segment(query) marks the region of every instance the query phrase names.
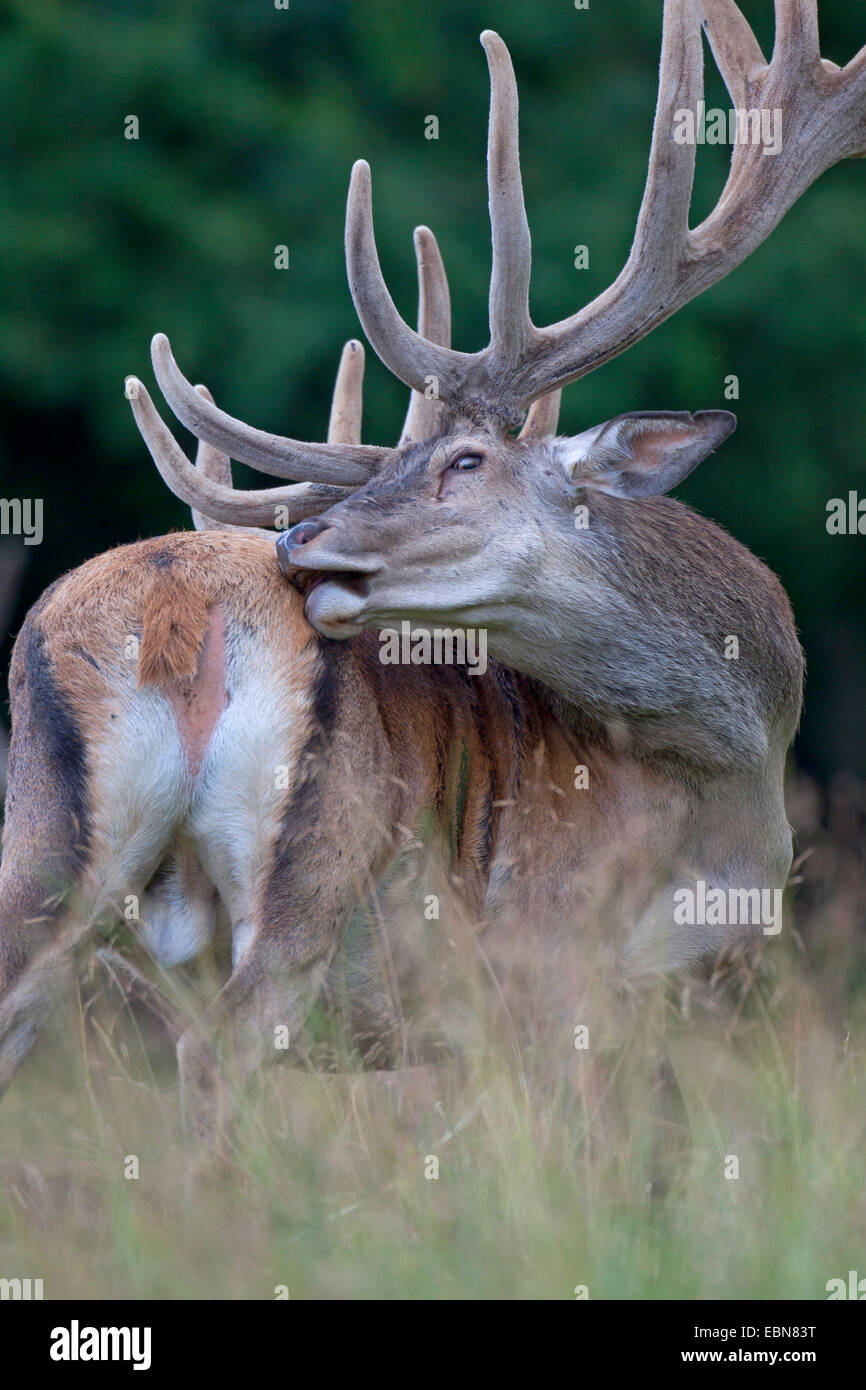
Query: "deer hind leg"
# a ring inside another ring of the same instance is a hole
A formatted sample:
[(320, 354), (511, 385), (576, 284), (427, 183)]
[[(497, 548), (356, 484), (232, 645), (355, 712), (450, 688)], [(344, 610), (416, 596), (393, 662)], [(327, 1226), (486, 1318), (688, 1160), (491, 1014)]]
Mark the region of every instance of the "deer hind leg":
[[(306, 1016), (316, 1000), (354, 914), (372, 892), (398, 851), (393, 833), (392, 782), (384, 775), (375, 783), (358, 774), (363, 736), (351, 740), (345, 751), (321, 739), (321, 732), (302, 720), (299, 731), (280, 726), (281, 710), (268, 706), (267, 691), (238, 692), (223, 717), (202, 771), (202, 793), (191, 814), (190, 826), (202, 864), (215, 885), (232, 921), (233, 973), (218, 997), (181, 1039), (178, 1048), (183, 1123), (190, 1136), (225, 1155), (232, 1142), (232, 1092), (243, 1087), (263, 1065), (297, 1058)], [(279, 767), (289, 768), (285, 779), (273, 776)]]
[(17, 842), (7, 823), (3, 863), (0, 873), (0, 1097), (4, 1094), (57, 999), (69, 982), (71, 967), (70, 937), (86, 934), (76, 930), (75, 919), (64, 904), (74, 892), (82, 870), (74, 852), (55, 843)]
[(300, 964), (289, 942), (290, 932), (261, 930), (243, 960), (201, 1019), (182, 1034), (178, 1046), (182, 1120), (187, 1134), (207, 1148), (225, 1156), (230, 1148), (234, 1113), (233, 1092), (240, 1092), (261, 1068), (285, 1055), (286, 1044), (294, 1040), (319, 992), (327, 967), (327, 960), (319, 958)]
[(75, 714), (42, 648), (40, 633), (28, 619), (20, 637), (13, 669), (13, 731), (3, 859), (0, 869), (0, 1094), (9, 1084), (57, 1000), (74, 978), (77, 951), (94, 931), (123, 917), (125, 904), (139, 896), (172, 835), (184, 793), (181, 750), (167, 709), (149, 695), (118, 703), (100, 746), (89, 746), (81, 734)]
[[(260, 1069), (275, 1062), (296, 1059), (305, 1046), (302, 1027), (323, 988), (328, 1003), (340, 1011), (367, 1066), (390, 1068), (402, 1057), (402, 1024), (391, 964), (375, 922), (377, 889), (366, 886), (379, 881), (398, 854), (391, 835), (355, 825), (356, 835), (322, 815), (299, 821), (288, 807), (277, 847), (261, 877), (255, 899), (234, 898), (231, 909), (235, 963), (230, 979), (202, 1017), (181, 1038), (178, 1045), (182, 1116), (186, 1133), (224, 1157), (232, 1145), (233, 1092), (239, 1093)], [(340, 815), (348, 821), (353, 811), (344, 807)], [(313, 810), (305, 795), (305, 810)]]
[(92, 851), (85, 749), (72, 709), (55, 679), (37, 625), (28, 618), (16, 643), (10, 681), (13, 723), (2, 865), (0, 869), (0, 1095), (6, 1089), (68, 977), (69, 950), (58, 949), (58, 943), (76, 934), (73, 905)]

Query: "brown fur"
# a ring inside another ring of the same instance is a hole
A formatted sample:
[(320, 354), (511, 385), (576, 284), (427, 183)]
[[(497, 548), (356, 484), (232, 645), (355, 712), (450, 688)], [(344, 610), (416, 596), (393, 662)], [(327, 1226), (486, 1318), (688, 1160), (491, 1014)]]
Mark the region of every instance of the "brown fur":
[(208, 624), (208, 609), (203, 597), (193, 584), (174, 576), (170, 551), (155, 561), (153, 576), (142, 614), (142, 631), (138, 667), (138, 681), (140, 685), (160, 685), (192, 680), (196, 674), (199, 654)]

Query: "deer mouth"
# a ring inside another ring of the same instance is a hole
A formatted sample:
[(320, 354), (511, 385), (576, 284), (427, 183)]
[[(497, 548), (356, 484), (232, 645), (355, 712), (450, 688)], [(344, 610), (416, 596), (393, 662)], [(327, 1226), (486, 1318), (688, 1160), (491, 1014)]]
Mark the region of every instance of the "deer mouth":
[(292, 572), (288, 577), (293, 587), (307, 599), (316, 589), (325, 584), (335, 584), (360, 598), (366, 598), (369, 592), (371, 575), (367, 572), (343, 571), (339, 570), (299, 569)]
[(282, 537), (276, 547), (279, 566), (285, 577), (304, 598), (307, 621), (323, 635), (340, 638), (351, 636), (362, 630), (361, 613), (365, 606), (375, 571), (350, 559), (316, 551), (316, 536), (309, 542), (301, 538), (300, 543), (293, 545)]
[(370, 587), (371, 573), (362, 572), (305, 568), (295, 570), (287, 576), (291, 584), (304, 598), (304, 611), (307, 621), (323, 636), (340, 640), (356, 635), (362, 631), (364, 624), (360, 619)]
[(309, 585), (306, 589), (304, 610), (307, 621), (322, 635), (330, 638), (343, 639), (356, 635), (361, 632), (364, 626), (362, 616), (370, 586), (369, 575), (326, 571), (313, 574)]

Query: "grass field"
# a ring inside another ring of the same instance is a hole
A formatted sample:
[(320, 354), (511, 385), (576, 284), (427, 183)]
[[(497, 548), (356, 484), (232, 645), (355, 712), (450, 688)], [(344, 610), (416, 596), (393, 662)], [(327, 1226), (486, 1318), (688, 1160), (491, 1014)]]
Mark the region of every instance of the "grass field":
[[(0, 1277), (43, 1278), (45, 1297), (273, 1299), (282, 1288), (293, 1298), (572, 1299), (583, 1285), (591, 1299), (827, 1298), (826, 1281), (866, 1267), (866, 942), (864, 938), (863, 788), (840, 783), (826, 808), (805, 780), (792, 788), (791, 810), (809, 854), (795, 873), (783, 934), (710, 996), (688, 997), (673, 987), (639, 1000), (591, 965), (577, 983), (571, 1016), (535, 1001), (535, 1026), (516, 1047), (508, 993), (468, 982), (460, 1004), (462, 1049), (404, 1077), (275, 1069), (243, 1104), (234, 1164), (221, 1178), (191, 1186), (177, 1115), (177, 1091), (170, 1038), (140, 1007), (130, 1008), (98, 969), (55, 1016), (0, 1108)], [(201, 968), (180, 982), (191, 1011), (211, 988)], [(589, 1048), (575, 1048), (574, 1028), (588, 1026)]]

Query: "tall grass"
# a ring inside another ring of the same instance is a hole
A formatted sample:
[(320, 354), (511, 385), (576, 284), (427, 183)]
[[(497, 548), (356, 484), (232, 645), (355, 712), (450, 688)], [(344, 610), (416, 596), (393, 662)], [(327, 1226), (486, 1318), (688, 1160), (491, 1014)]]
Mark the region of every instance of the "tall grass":
[[(626, 992), (594, 949), (558, 971), (557, 988), (544, 991), (544, 971), (533, 969), (531, 924), (522, 924), (520, 965), (512, 970), (451, 920), (441, 927), (456, 965), (443, 992), (454, 997), (452, 1032), (439, 1064), (392, 1075), (277, 1068), (242, 1102), (234, 1160), (220, 1179), (190, 1185), (188, 1155), (178, 1127), (175, 1071), (169, 1038), (145, 1011), (129, 1006), (97, 970), (52, 1021), (0, 1108), (0, 1276), (43, 1278), (46, 1297), (270, 1299), (284, 1285), (292, 1298), (573, 1298), (581, 1285), (592, 1299), (825, 1298), (827, 1280), (866, 1268), (866, 948), (864, 944), (863, 790), (842, 782), (826, 805), (803, 779), (792, 787), (791, 807), (812, 852), (796, 871), (783, 933), (709, 992), (662, 987), (651, 996)], [(188, 1009), (195, 1011), (213, 988), (202, 968), (180, 977)], [(588, 1026), (589, 1047), (575, 1048), (575, 1026)]]

